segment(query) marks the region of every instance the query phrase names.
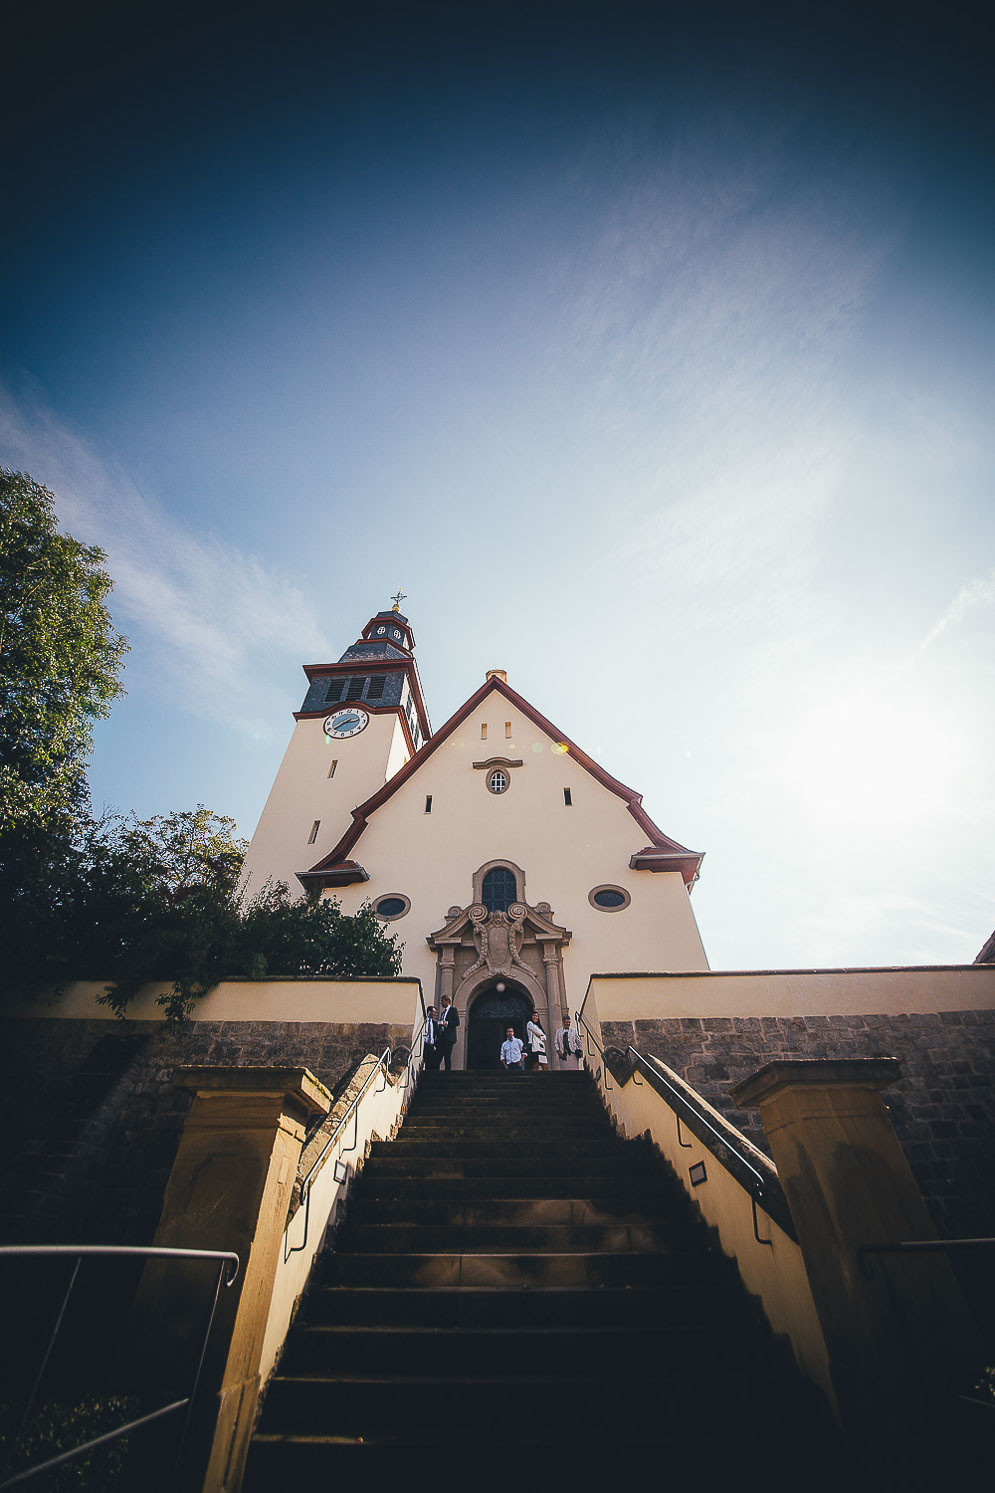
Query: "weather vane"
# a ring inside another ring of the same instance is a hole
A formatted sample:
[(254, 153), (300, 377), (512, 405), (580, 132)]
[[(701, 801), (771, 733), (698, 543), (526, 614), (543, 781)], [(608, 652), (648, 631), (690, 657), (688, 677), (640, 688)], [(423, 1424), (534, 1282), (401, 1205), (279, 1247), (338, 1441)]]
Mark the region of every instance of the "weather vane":
[(392, 609), (395, 613), (400, 611), (400, 603), (407, 598), (405, 593), (399, 588), (398, 592), (391, 598), (394, 604)]

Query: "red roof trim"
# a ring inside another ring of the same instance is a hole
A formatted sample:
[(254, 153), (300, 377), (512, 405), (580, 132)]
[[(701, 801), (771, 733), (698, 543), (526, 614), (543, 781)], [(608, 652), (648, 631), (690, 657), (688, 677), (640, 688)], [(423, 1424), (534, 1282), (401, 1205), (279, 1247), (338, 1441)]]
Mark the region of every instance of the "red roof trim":
[(702, 856), (663, 834), (641, 806), (641, 795), (616, 780), (498, 676), (491, 676), (478, 689), (399, 771), (377, 792), (352, 811), (353, 823), (331, 853), (307, 872), (300, 874), (302, 879), (319, 877), (341, 863), (348, 855), (366, 827), (369, 817), (401, 787), (473, 711), (490, 692), (500, 693), (546, 734), (567, 747), (568, 754), (609, 790), (624, 800), (630, 813), (649, 837), (653, 848), (692, 858), (694, 864), (680, 867), (686, 882), (694, 881)]

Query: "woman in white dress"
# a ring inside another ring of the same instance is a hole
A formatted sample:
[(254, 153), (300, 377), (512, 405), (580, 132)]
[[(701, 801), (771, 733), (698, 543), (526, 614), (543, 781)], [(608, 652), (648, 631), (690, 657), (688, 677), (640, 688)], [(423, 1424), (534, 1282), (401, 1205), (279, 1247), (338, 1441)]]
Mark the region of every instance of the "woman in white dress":
[(530, 1071), (549, 1071), (546, 1049), (546, 1039), (538, 1011), (534, 1009), (532, 1016), (527, 1025), (527, 1044), (530, 1057)]

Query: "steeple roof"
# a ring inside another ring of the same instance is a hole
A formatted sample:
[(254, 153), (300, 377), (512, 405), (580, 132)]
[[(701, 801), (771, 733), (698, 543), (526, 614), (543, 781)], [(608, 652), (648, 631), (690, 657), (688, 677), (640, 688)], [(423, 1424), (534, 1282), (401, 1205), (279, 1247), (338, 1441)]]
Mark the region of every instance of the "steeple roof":
[(350, 856), (372, 816), (411, 778), (491, 692), (501, 695), (550, 738), (562, 745), (568, 755), (607, 789), (622, 799), (631, 815), (648, 836), (648, 845), (633, 855), (630, 863), (633, 868), (654, 871), (679, 871), (688, 887), (697, 879), (704, 853), (689, 850), (661, 832), (643, 808), (641, 795), (618, 781), (550, 722), (535, 707), (508, 684), (501, 671), (490, 671), (484, 683), (383, 787), (352, 811), (353, 823), (331, 852), (307, 872), (297, 873), (305, 887), (340, 885), (368, 879), (365, 870)]

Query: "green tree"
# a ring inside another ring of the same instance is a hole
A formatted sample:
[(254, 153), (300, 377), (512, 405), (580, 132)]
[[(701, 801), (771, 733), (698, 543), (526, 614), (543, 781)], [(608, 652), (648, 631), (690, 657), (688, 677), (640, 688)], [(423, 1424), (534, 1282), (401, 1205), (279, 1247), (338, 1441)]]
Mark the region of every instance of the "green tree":
[(0, 468), (0, 833), (29, 829), (35, 831), (60, 819), (85, 812), (88, 801), (85, 772), (92, 745), (92, 721), (108, 714), (112, 701), (124, 693), (118, 678), (128, 641), (115, 631), (105, 602), (113, 583), (103, 567), (104, 553), (58, 531), (53, 494), (22, 473)]
[(115, 632), (105, 601), (112, 586), (101, 551), (59, 532), (52, 494), (25, 475), (0, 468), (0, 923), (5, 935), (2, 990), (19, 998), (84, 978), (107, 981), (105, 998), (120, 1015), (146, 981), (171, 981), (173, 990), (164, 1000), (169, 1018), (183, 1018), (193, 1000), (227, 976), (387, 975), (399, 972), (400, 950), (369, 907), (350, 918), (333, 902), (292, 901), (285, 885), (269, 886), (248, 906), (239, 901), (237, 886), (246, 847), (235, 835), (235, 822), (201, 807), (143, 820), (134, 815), (91, 818), (86, 772), (94, 724), (123, 692), (118, 678), (128, 641)]

